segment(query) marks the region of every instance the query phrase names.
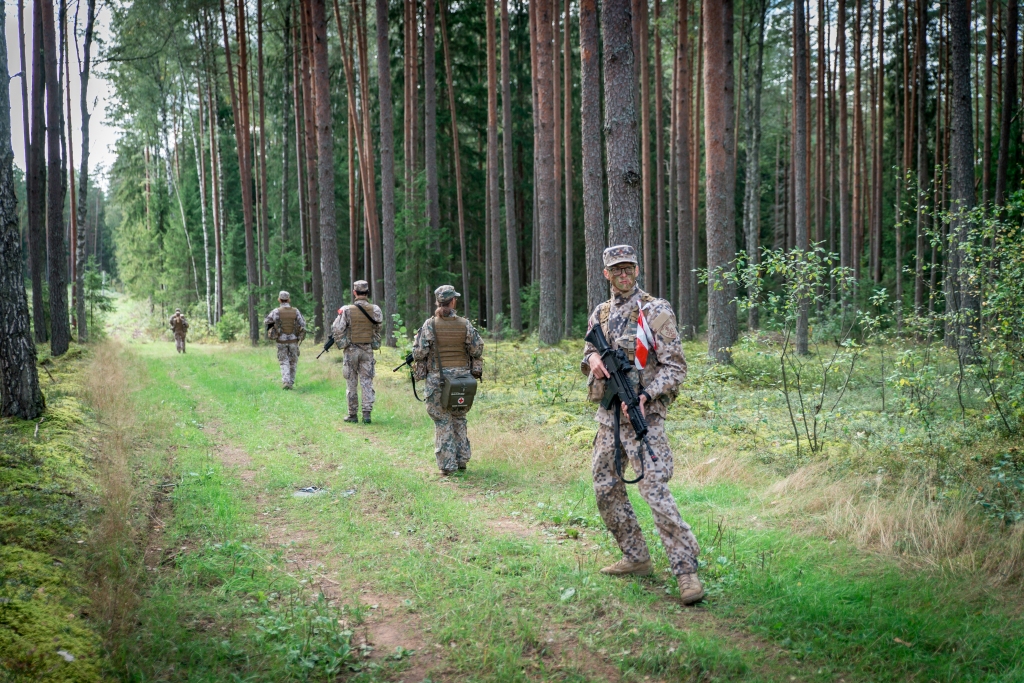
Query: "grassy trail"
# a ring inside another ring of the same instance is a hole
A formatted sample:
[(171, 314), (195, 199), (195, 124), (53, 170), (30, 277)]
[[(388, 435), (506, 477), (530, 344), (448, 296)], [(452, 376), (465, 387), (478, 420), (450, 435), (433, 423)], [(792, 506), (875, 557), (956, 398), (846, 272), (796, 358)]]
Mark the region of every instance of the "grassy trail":
[[(434, 466), (432, 424), (387, 353), (378, 360), (378, 399), (373, 426), (342, 423), (346, 408), (339, 353), (316, 360), (308, 347), (300, 359), (296, 391), (281, 392), (273, 350), (191, 345), (186, 356), (176, 356), (172, 344), (133, 345), (145, 378), (137, 400), (140, 410), (170, 415), (173, 426), (162, 437), (174, 476), (158, 484), (171, 491), (145, 557), (152, 579), (139, 611), (139, 628), (122, 650), (128, 680), (333, 680), (338, 672), (355, 680), (453, 680), (1024, 681), (1024, 632), (1017, 604), (960, 574), (903, 570), (889, 560), (864, 554), (844, 542), (796, 532), (771, 516), (762, 488), (739, 479), (701, 486), (673, 483), (677, 501), (700, 539), (710, 600), (698, 609), (682, 609), (646, 504), (630, 491), (656, 563), (655, 576), (634, 580), (609, 579), (596, 571), (619, 555), (599, 519), (589, 482), (589, 453), (552, 442), (539, 425), (510, 421), (483, 384), (481, 401), (469, 418), (474, 457), (465, 475), (441, 482)], [(300, 499), (295, 490), (314, 484), (325, 491)], [(679, 473), (687, 446), (674, 442)]]

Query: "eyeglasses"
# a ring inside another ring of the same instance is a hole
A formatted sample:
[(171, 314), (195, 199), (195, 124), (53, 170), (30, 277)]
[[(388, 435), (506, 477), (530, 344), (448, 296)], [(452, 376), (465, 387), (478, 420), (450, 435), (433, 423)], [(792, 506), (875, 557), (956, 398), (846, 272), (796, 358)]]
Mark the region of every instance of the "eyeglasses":
[(613, 276), (617, 276), (628, 273), (630, 274), (634, 271), (635, 266), (631, 264), (623, 266), (613, 266), (608, 269), (609, 273)]

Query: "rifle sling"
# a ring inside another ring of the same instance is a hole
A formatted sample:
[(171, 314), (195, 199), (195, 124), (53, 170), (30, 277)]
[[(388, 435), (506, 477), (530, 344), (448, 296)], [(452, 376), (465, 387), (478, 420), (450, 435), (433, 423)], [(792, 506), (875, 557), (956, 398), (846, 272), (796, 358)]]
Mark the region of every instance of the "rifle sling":
[[(615, 446), (614, 459), (614, 466), (616, 473), (625, 484), (630, 484), (637, 483), (643, 479), (646, 473), (642, 447), (638, 447), (638, 456), (641, 466), (639, 476), (635, 479), (629, 480), (624, 477), (623, 448), (621, 441), (621, 400), (616, 400), (612, 408), (613, 412), (614, 430), (615, 434), (614, 441)], [(643, 443), (638, 445), (640, 446), (648, 444), (644, 438)], [(651, 446), (647, 445), (649, 450)]]

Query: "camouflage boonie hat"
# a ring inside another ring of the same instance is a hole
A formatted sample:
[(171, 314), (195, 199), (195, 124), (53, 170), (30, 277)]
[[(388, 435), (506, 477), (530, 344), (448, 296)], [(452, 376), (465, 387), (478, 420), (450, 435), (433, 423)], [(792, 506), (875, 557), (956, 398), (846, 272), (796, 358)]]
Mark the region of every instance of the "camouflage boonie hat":
[(631, 245), (615, 245), (605, 249), (603, 253), (603, 263), (605, 268), (624, 263), (631, 263), (638, 266), (636, 250)]
[(360, 293), (369, 293), (370, 286), (368, 282), (364, 280), (359, 280), (354, 282), (352, 286), (354, 291)]
[(461, 297), (461, 294), (457, 292), (453, 286), (449, 285), (443, 285), (434, 290), (436, 302), (440, 304), (446, 303), (452, 299), (455, 298)]
[(290, 301), (290, 294), (286, 291), (282, 290), (279, 294), (278, 299), (280, 301)]

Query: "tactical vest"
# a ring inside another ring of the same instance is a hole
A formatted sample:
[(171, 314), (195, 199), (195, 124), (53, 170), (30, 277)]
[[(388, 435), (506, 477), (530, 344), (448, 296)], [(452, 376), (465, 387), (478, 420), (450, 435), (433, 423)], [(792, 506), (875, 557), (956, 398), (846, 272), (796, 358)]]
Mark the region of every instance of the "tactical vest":
[(281, 306), (278, 311), (281, 333), (284, 334), (292, 335), (297, 333), (297, 327), (296, 323), (297, 317), (297, 309), (291, 306), (285, 307)]
[[(601, 303), (599, 308), (598, 317), (599, 322), (606, 337), (611, 341), (611, 336), (609, 332), (608, 323), (610, 316), (611, 300)], [(655, 297), (645, 292), (641, 291), (640, 302), (631, 312), (629, 318), (629, 322), (632, 327), (637, 324), (641, 307), (655, 300)], [(635, 357), (635, 333), (632, 339), (634, 343), (623, 349), (627, 354), (631, 362)]]
[[(352, 343), (361, 344), (369, 344), (372, 342), (375, 324), (374, 326), (367, 317), (368, 315), (372, 316), (372, 311), (357, 304), (351, 304), (348, 313), (349, 319), (350, 339)], [(365, 311), (367, 315), (365, 315), (361, 312), (353, 309), (358, 307), (361, 311)]]
[(457, 316), (441, 318), (435, 317), (433, 322), (439, 360), (443, 368), (468, 368), (470, 364), (470, 359), (465, 347), (466, 341), (466, 320)]

